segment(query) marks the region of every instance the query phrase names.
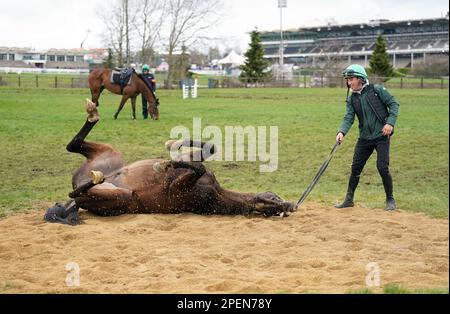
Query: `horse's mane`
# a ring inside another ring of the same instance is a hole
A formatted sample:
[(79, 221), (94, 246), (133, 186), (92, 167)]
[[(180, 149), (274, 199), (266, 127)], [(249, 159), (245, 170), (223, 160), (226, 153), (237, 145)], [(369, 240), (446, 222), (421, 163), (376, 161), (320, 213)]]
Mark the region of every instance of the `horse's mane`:
[(149, 90), (152, 95), (153, 95), (154, 99), (158, 102), (158, 100), (152, 88), (147, 80), (147, 79), (144, 78), (143, 74), (135, 72), (134, 72), (137, 76), (145, 85)]

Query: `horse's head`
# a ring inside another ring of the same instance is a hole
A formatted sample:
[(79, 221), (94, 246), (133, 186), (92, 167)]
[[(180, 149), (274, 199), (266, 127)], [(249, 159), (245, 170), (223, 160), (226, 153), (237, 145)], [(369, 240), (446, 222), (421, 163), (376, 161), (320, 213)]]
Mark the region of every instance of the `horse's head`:
[(152, 119), (154, 120), (158, 120), (159, 118), (159, 108), (158, 110), (159, 104), (159, 99), (155, 97), (153, 102), (149, 102), (149, 106), (148, 110)]
[(139, 89), (143, 94), (146, 98), (148, 102), (148, 112), (149, 112), (152, 119), (153, 120), (158, 120), (159, 118), (159, 110), (158, 108), (159, 104), (159, 100), (156, 96), (155, 92), (152, 89), (150, 82), (141, 74), (138, 74), (140, 75), (136, 75), (140, 78), (141, 83), (140, 84)]
[(75, 202), (73, 202), (72, 205), (67, 208), (63, 204), (57, 203), (52, 207), (48, 208), (43, 218), (48, 222), (55, 223), (61, 223), (71, 225), (75, 225), (80, 223), (78, 217), (78, 207), (74, 206)]

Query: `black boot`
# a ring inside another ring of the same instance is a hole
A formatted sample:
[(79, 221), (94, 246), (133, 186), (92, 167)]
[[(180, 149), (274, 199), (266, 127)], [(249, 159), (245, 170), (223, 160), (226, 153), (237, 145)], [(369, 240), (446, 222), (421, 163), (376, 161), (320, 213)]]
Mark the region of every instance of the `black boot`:
[(342, 208), (353, 207), (354, 205), (353, 199), (356, 188), (359, 182), (360, 177), (359, 175), (355, 175), (352, 173), (349, 180), (348, 188), (347, 193), (345, 199), (342, 203), (335, 206), (337, 208)]
[(384, 171), (386, 172), (380, 172), (382, 179), (386, 195), (386, 208), (384, 208), (388, 211), (392, 211), (396, 209), (396, 205), (395, 200), (393, 196), (393, 181), (389, 171)]
[(353, 194), (347, 193), (347, 194), (343, 203), (336, 205), (335, 204), (335, 208), (342, 208), (353, 207), (354, 205), (353, 198)]
[(386, 203), (386, 208), (384, 208), (388, 211), (394, 211), (396, 209), (396, 205), (395, 200), (392, 196), (388, 197), (387, 196)]

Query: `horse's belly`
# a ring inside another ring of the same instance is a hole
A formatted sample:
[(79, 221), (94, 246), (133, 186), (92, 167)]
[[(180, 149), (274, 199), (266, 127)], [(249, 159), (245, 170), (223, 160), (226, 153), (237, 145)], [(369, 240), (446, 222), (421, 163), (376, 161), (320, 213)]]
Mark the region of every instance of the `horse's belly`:
[(154, 189), (156, 188), (142, 192), (136, 191), (135, 194), (138, 200), (140, 213), (155, 213), (168, 214), (178, 213), (182, 212), (174, 206), (171, 201), (166, 192), (160, 189)]

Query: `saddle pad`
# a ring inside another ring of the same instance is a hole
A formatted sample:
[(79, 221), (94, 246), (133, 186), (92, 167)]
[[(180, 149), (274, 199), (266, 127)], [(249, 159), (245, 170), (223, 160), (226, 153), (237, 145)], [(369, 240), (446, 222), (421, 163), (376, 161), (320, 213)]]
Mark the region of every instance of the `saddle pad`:
[(133, 71), (128, 71), (124, 70), (120, 71), (112, 70), (111, 77), (111, 83), (120, 85), (122, 86), (131, 84), (132, 76)]

